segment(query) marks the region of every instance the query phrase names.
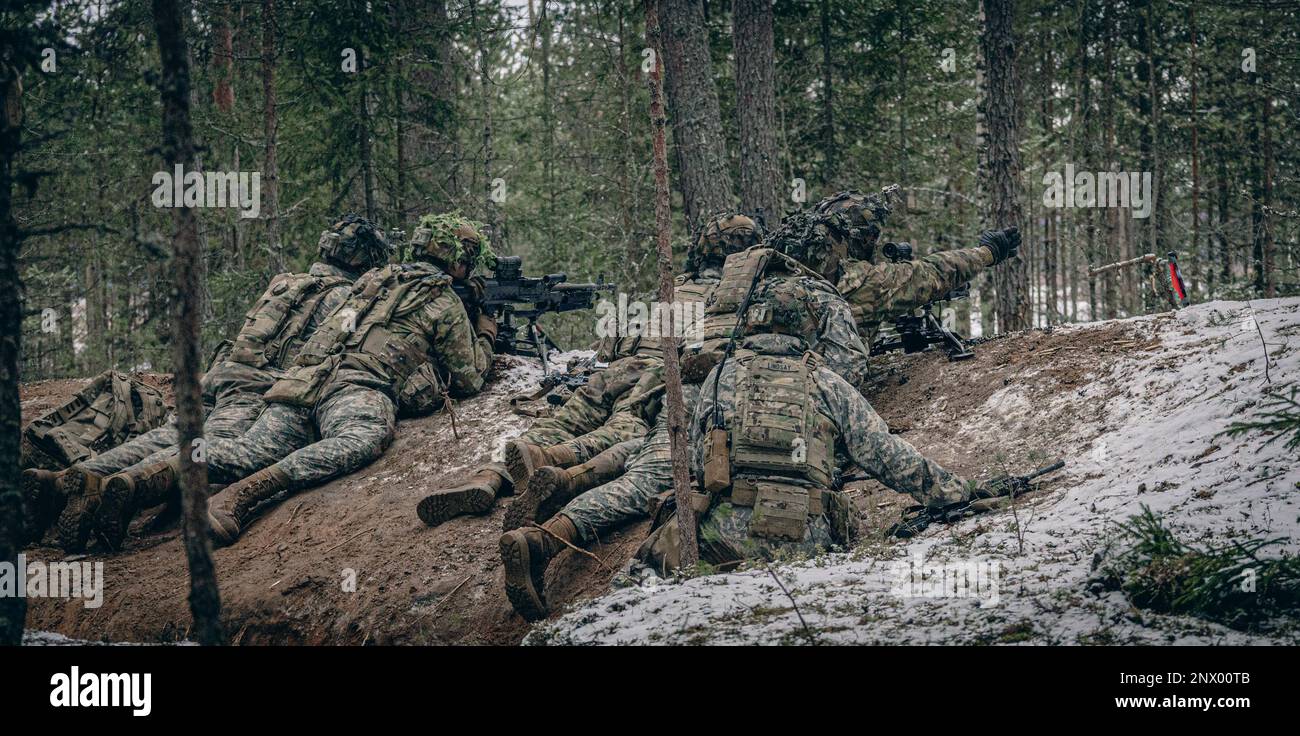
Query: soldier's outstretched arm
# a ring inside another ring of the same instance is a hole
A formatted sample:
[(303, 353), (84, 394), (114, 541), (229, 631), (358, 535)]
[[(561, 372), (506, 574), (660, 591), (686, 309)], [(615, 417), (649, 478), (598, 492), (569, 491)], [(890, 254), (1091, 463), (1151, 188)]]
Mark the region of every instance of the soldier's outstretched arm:
[(924, 505), (938, 507), (966, 500), (969, 495), (968, 482), (923, 455), (909, 443), (889, 433), (888, 425), (874, 410), (868, 401), (831, 370), (822, 367), (815, 375), (820, 396), (828, 415), (837, 425), (848, 454), (863, 470), (893, 490), (908, 494)]
[(859, 322), (876, 322), (925, 305), (941, 298), (950, 291), (961, 286), (994, 263), (993, 253), (988, 247), (979, 246), (930, 254), (914, 261), (876, 264), (866, 261), (855, 261), (847, 264), (837, 286), (839, 291), (850, 304)]
[(438, 363), (449, 372), (449, 392), (454, 396), (472, 395), (482, 389), (485, 377), (491, 366), (492, 358), (490, 344), (485, 347), (485, 341), (477, 337), (461, 300), (450, 289), (424, 306), (424, 315), (431, 325), (431, 345)]

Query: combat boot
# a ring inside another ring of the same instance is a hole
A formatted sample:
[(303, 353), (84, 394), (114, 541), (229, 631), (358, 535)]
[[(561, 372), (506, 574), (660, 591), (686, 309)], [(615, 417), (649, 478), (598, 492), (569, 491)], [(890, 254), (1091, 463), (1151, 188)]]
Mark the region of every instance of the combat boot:
[(261, 504), (289, 488), (289, 476), (278, 467), (273, 464), (229, 486), (209, 502), (208, 516), (212, 540), (216, 546), (223, 547), (234, 543), (252, 519)]
[(578, 464), (578, 460), (573, 449), (563, 444), (544, 448), (523, 440), (512, 440), (505, 445), (505, 461), (516, 493), (526, 492), (530, 479), (537, 469), (548, 466), (567, 467)]
[(136, 473), (118, 473), (105, 479), (99, 508), (95, 516), (94, 527), (95, 536), (102, 541), (113, 551), (119, 550), (127, 533), (130, 523), (139, 512), (175, 499), (177, 490), (171, 479), (177, 475), (173, 466), (165, 463), (159, 463)]
[(62, 472), (59, 480), (60, 492), (64, 500), (64, 505), (56, 524), (56, 533), (59, 545), (66, 553), (83, 553), (88, 543), (95, 515), (100, 503), (103, 480), (102, 476), (85, 470), (77, 466), (73, 466)]
[(23, 505), (25, 521), (24, 527), (28, 542), (38, 542), (48, 528), (59, 516), (65, 507), (67, 499), (61, 487), (63, 477), (67, 471), (52, 471), (40, 469), (27, 469), (22, 472)]
[(427, 526), (437, 526), (454, 517), (467, 514), (483, 514), (490, 511), (497, 497), (509, 493), (512, 485), (509, 474), (504, 465), (492, 464), (479, 469), (463, 484), (455, 487), (437, 490), (423, 498), (417, 505), (417, 515)]
[(59, 521), (59, 534), (61, 546), (67, 552), (80, 552), (84, 550), (100, 518), (99, 512), (103, 501), (103, 492), (110, 478), (127, 479), (134, 487), (152, 495), (164, 495), (176, 486), (176, 480), (179, 474), (179, 458), (173, 457), (167, 460), (145, 466), (137, 466), (104, 479), (85, 471), (81, 471), (75, 466), (69, 469), (65, 478), (65, 489), (74, 474), (79, 472), (88, 478), (85, 482), (86, 492), (79, 497), (68, 496), (68, 505)]
[(517, 495), (507, 510), (503, 523), (503, 532), (545, 521), (553, 516), (570, 501), (582, 493), (612, 480), (622, 474), (626, 459), (634, 443), (619, 444), (582, 464), (568, 468), (549, 466), (537, 469), (530, 480), (527, 490)]
[(528, 621), (536, 621), (545, 618), (548, 612), (544, 594), (544, 575), (550, 560), (566, 547), (565, 543), (577, 544), (577, 529), (567, 516), (560, 514), (546, 523), (540, 528), (535, 526), (513, 530), (502, 535), (499, 541), (499, 549), (505, 572), (504, 576), (506, 593), (515, 610)]

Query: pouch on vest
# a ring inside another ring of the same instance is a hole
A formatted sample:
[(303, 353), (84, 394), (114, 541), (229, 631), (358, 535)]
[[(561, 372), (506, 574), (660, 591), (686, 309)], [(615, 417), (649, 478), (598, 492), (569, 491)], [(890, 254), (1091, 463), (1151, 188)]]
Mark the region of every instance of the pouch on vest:
[(790, 485), (761, 482), (757, 484), (749, 530), (753, 536), (790, 541), (802, 541), (805, 535), (809, 516), (809, 489)]
[(338, 362), (337, 356), (316, 365), (297, 367), (275, 382), (262, 398), (269, 403), (279, 403), (310, 408), (314, 407), (320, 397), (321, 389), (333, 374)]
[(706, 438), (703, 485), (704, 491), (710, 495), (719, 493), (727, 489), (731, 484), (730, 461), (728, 447), (729, 432), (724, 428), (715, 426), (708, 434)]
[(433, 363), (425, 363), (406, 379), (398, 392), (397, 400), (398, 406), (398, 416), (403, 418), (426, 415), (442, 406), (446, 388)]

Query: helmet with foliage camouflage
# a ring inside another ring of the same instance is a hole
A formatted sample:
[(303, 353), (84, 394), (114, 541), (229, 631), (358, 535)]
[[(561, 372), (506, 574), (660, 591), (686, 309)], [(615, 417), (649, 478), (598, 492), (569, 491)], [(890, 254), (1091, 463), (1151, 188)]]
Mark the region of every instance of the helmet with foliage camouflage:
[(762, 229), (753, 218), (736, 212), (721, 212), (713, 215), (703, 225), (688, 249), (687, 258), (687, 272), (695, 272), (706, 264), (721, 264), (729, 254), (740, 252), (762, 241)]
[(842, 191), (822, 199), (812, 210), (818, 214), (843, 214), (847, 229), (844, 234), (848, 256), (856, 260), (870, 260), (882, 228), (891, 210), (888, 202), (898, 191), (897, 185), (891, 185), (878, 194), (864, 194), (855, 190)]
[(471, 272), (477, 269), (489, 269), (495, 266), (496, 258), (489, 246), (488, 240), (482, 233), (484, 226), (461, 216), (458, 212), (425, 215), (421, 218), (411, 240), (413, 258), (432, 262), (438, 265), (448, 267), (463, 262)]
[(845, 233), (849, 230), (845, 215), (841, 213), (819, 214), (811, 212), (800, 212), (787, 216), (783, 221), (781, 227), (768, 237), (765, 244), (794, 259), (815, 271), (833, 284), (837, 282), (842, 270), (841, 266), (847, 254)]
[(756, 287), (744, 320), (743, 334), (784, 334), (799, 338), (810, 347), (817, 342), (820, 324), (816, 302), (810, 289), (796, 276), (777, 276), (764, 280)]
[(323, 232), (318, 243), (320, 258), (350, 271), (359, 272), (386, 265), (393, 253), (393, 249), (382, 231), (365, 218), (349, 213), (342, 217)]

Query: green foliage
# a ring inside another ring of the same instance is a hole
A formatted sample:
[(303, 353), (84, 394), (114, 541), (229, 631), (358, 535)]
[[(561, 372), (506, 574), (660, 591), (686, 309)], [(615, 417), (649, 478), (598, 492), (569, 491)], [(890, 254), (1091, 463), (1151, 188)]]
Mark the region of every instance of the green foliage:
[(1256, 539), (1231, 543), (1225, 546), (1201, 548), (1183, 542), (1144, 504), (1141, 512), (1120, 525), (1120, 535), (1115, 542), (1122, 550), (1107, 561), (1101, 571), (1101, 581), (1112, 589), (1122, 590), (1136, 606), (1161, 613), (1194, 615), (1241, 629), (1252, 628), (1277, 615), (1294, 613), (1300, 605), (1300, 558), (1285, 555), (1275, 558), (1260, 558), (1259, 552), (1285, 543), (1284, 539)]
[(1222, 434), (1233, 437), (1255, 432), (1264, 432), (1272, 435), (1264, 442), (1264, 446), (1283, 438), (1287, 438), (1285, 448), (1292, 450), (1300, 448), (1300, 400), (1296, 399), (1300, 389), (1293, 386), (1287, 396), (1277, 393), (1270, 394), (1252, 419), (1246, 421), (1233, 423)]

